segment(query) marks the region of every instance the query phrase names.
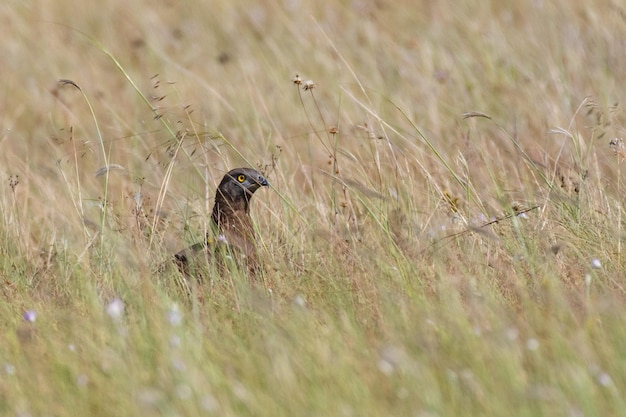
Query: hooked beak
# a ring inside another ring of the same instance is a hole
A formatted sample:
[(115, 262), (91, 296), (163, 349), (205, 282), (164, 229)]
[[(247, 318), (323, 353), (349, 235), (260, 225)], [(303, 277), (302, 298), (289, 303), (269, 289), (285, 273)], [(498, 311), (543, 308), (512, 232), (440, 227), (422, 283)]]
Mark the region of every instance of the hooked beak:
[(256, 180), (256, 182), (261, 186), (268, 186), (270, 185), (268, 181), (261, 175), (260, 174)]

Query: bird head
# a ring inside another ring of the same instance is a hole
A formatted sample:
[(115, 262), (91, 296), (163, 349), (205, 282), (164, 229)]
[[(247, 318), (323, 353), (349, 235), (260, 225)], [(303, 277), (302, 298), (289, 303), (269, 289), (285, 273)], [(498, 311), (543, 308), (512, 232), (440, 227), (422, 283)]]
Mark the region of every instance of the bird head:
[(228, 172), (223, 178), (218, 188), (218, 193), (228, 200), (235, 201), (242, 199), (249, 200), (253, 193), (263, 186), (269, 186), (269, 183), (261, 173), (254, 169), (250, 168), (237, 168)]

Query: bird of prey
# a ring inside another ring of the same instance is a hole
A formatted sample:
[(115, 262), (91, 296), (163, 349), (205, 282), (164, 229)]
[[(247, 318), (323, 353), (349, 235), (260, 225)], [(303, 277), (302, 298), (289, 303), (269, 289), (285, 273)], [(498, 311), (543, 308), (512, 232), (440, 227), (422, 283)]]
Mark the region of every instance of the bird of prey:
[(259, 188), (270, 185), (263, 175), (253, 168), (236, 168), (225, 174), (217, 189), (211, 219), (211, 229), (208, 233), (204, 242), (197, 243), (181, 251), (174, 255), (174, 262), (182, 273), (187, 276), (201, 275), (201, 268), (215, 259), (222, 263), (227, 259), (231, 259), (239, 266), (247, 266), (248, 272), (254, 276), (258, 267), (256, 256), (255, 235), (252, 220), (250, 216), (250, 199)]

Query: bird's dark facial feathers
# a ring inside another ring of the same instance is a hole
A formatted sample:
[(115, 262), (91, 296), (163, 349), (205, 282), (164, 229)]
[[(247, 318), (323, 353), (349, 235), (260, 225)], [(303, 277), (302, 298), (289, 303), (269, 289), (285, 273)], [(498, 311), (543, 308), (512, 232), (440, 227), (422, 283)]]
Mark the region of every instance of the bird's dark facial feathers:
[(269, 184), (262, 174), (255, 170), (250, 168), (238, 168), (230, 171), (226, 174), (219, 185), (218, 190), (226, 197), (230, 197), (234, 200), (242, 197), (249, 198), (255, 191), (264, 186), (268, 186)]

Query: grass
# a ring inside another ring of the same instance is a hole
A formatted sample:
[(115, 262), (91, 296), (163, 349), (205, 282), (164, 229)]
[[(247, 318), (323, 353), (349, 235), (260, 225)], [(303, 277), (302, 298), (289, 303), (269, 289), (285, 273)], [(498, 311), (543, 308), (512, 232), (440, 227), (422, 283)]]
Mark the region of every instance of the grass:
[[(344, 3), (255, 2), (169, 3), (107, 1), (98, 5), (73, 0), (12, 2), (0, 6), (2, 45), (0, 123), (0, 414), (18, 416), (131, 415), (309, 416), (580, 415), (624, 415), (626, 284), (622, 254), (624, 98), (626, 10), (616, 3), (555, 0), (551, 2), (360, 2)], [(157, 266), (205, 234), (215, 187), (226, 170), (241, 165), (261, 168), (273, 186), (256, 193), (252, 208), (263, 266), (263, 285), (253, 286), (236, 271), (211, 283), (190, 282), (191, 297), (181, 290), (176, 270), (157, 271)]]

